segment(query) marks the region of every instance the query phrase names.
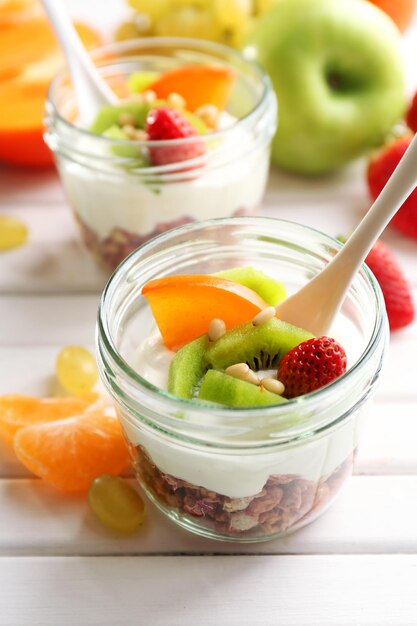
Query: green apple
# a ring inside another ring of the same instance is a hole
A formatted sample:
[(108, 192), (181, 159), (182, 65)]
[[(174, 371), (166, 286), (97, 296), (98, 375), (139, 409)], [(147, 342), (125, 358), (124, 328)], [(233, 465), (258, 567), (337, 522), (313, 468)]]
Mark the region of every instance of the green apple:
[(289, 170), (302, 173), (315, 174), (326, 172), (341, 166), (381, 144), (396, 121), (400, 119), (406, 106), (405, 87), (400, 34), (393, 22), (384, 12), (365, 0), (282, 0), (259, 19), (244, 48), (245, 55), (259, 62), (270, 75), (278, 99), (279, 125), (272, 147), (272, 161)]

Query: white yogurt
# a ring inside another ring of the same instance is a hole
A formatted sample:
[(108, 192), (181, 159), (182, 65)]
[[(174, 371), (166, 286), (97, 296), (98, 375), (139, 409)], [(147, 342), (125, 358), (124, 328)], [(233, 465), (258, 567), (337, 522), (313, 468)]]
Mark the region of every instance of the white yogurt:
[[(297, 474), (307, 479), (316, 481), (329, 474), (348, 458), (357, 445), (359, 430), (362, 420), (353, 419), (324, 437), (300, 446), (268, 452), (260, 449), (259, 452), (249, 451), (247, 455), (239, 451), (235, 454), (224, 454), (221, 449), (203, 451), (179, 445), (173, 440), (168, 441), (149, 430), (136, 430), (127, 421), (124, 425), (133, 444), (143, 446), (159, 469), (178, 478), (230, 497), (241, 498), (259, 493), (271, 474)], [(165, 348), (158, 331), (154, 331), (138, 348), (134, 366), (137, 372), (153, 384), (167, 390), (169, 364), (175, 354)], [(338, 340), (346, 348), (349, 368), (355, 363), (361, 354), (361, 343), (358, 329), (344, 315), (339, 315), (329, 334)]]
[[(269, 167), (269, 151), (266, 146), (258, 146), (255, 138), (247, 130), (235, 128), (231, 134), (222, 138), (218, 155), (212, 156), (208, 151), (208, 160), (212, 162), (210, 167), (202, 167), (194, 177), (179, 181), (150, 185), (142, 181), (140, 176), (127, 172), (121, 167), (109, 164), (103, 169), (90, 159), (75, 160), (59, 159), (58, 163), (61, 179), (70, 204), (82, 221), (102, 239), (106, 238), (116, 227), (142, 237), (153, 232), (160, 224), (174, 222), (185, 217), (194, 220), (231, 216), (240, 210), (252, 210), (260, 204), (265, 188)], [(81, 142), (77, 148), (80, 153), (87, 149)], [(229, 119), (220, 126), (230, 125), (234, 120)], [(221, 162), (231, 149), (226, 164)]]

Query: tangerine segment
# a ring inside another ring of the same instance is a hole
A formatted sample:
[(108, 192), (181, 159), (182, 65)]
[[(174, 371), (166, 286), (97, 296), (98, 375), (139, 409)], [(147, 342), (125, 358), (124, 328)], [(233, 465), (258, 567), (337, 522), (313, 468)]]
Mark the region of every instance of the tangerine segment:
[(147, 89), (154, 91), (158, 98), (165, 99), (172, 93), (179, 93), (186, 101), (187, 110), (194, 111), (201, 106), (209, 104), (214, 105), (220, 110), (224, 110), (230, 95), (231, 90), (236, 78), (235, 72), (229, 68), (213, 65), (184, 65), (165, 72), (154, 82), (147, 86)]
[(0, 433), (6, 441), (13, 442), (14, 435), (19, 429), (30, 425), (57, 420), (70, 417), (83, 412), (89, 408), (101, 408), (102, 404), (99, 394), (95, 393), (90, 393), (82, 396), (75, 397), (55, 398), (47, 398), (43, 399), (39, 398), (15, 394), (7, 395), (0, 397)]
[(119, 474), (128, 464), (128, 450), (117, 418), (102, 412), (88, 412), (72, 417), (47, 423), (37, 424), (20, 429), (16, 434), (14, 440), (14, 450), (19, 459), (29, 470), (49, 484), (65, 492), (87, 492), (92, 480), (102, 474)]
[(143, 287), (142, 293), (148, 300), (154, 317), (162, 336), (164, 343), (169, 349), (176, 350), (185, 344), (206, 333), (212, 319), (217, 318), (224, 320), (227, 329), (248, 321), (267, 306), (263, 299), (252, 290), (238, 283), (217, 276), (193, 274), (187, 275), (169, 276), (151, 281)]

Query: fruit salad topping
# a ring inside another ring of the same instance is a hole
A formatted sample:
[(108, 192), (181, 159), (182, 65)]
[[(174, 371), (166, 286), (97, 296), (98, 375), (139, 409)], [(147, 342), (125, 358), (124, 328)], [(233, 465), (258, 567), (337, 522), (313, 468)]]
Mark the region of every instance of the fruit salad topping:
[(222, 114), (226, 107), (235, 78), (235, 73), (229, 69), (219, 66), (203, 65), (185, 65), (165, 72), (159, 75), (152, 72), (135, 73), (128, 78), (127, 85), (131, 93), (130, 97), (115, 106), (104, 106), (99, 112), (91, 127), (91, 131), (112, 140), (151, 141), (167, 141), (196, 137), (196, 142), (189, 141), (173, 146), (152, 146), (148, 150), (137, 146), (131, 148), (120, 145), (111, 146), (114, 155), (129, 158), (138, 158), (142, 161), (138, 166), (161, 165), (191, 160), (203, 155), (206, 150), (206, 144), (197, 137), (218, 129)]
[(285, 290), (281, 283), (252, 268), (235, 268), (216, 275), (178, 275), (152, 280), (143, 287), (142, 294), (147, 298), (165, 346), (175, 352), (169, 367), (168, 391), (180, 398), (191, 399), (237, 407), (250, 407), (279, 404), (297, 396), (308, 393), (326, 385), (346, 371), (347, 359), (343, 348), (333, 339), (326, 337), (315, 338), (307, 331), (277, 318), (276, 306), (285, 295)]

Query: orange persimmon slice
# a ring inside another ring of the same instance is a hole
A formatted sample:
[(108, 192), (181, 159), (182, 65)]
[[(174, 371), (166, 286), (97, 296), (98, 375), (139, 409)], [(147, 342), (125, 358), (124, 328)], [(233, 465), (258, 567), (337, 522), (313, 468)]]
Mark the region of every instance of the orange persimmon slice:
[[(64, 66), (64, 61), (50, 27), (44, 16), (14, 22), (7, 18), (0, 3), (0, 159), (9, 163), (30, 166), (52, 166), (53, 158), (42, 137), (44, 108), (49, 83), (58, 70)], [(101, 41), (99, 35), (87, 26), (78, 24), (76, 28), (86, 47), (90, 48), (98, 46)]]
[(12, 443), (15, 433), (20, 429), (27, 426), (39, 423), (48, 422), (65, 418), (81, 413), (93, 407), (102, 407), (102, 401), (98, 393), (90, 393), (75, 397), (51, 398), (40, 398), (16, 394), (5, 395), (0, 397), (0, 433), (6, 441)]
[(214, 105), (222, 111), (225, 107), (237, 74), (231, 69), (215, 65), (184, 65), (165, 72), (154, 82), (147, 86), (147, 89), (154, 91), (158, 98), (165, 99), (172, 93), (178, 93), (185, 99), (188, 110), (194, 111), (199, 107), (208, 104)]
[(169, 349), (176, 350), (187, 343), (207, 332), (211, 319), (218, 318), (224, 320), (226, 327), (230, 328), (248, 321), (268, 305), (256, 292), (238, 283), (217, 276), (192, 274), (172, 276), (152, 280), (143, 287), (142, 293), (148, 300), (154, 317), (162, 336), (164, 343)]
[(14, 449), (18, 458), (29, 470), (49, 484), (60, 490), (68, 492), (87, 492), (92, 480), (102, 474), (118, 474), (124, 470), (128, 462), (128, 449), (117, 417), (101, 412), (91, 411), (61, 420), (28, 426), (19, 430), (14, 437)]

